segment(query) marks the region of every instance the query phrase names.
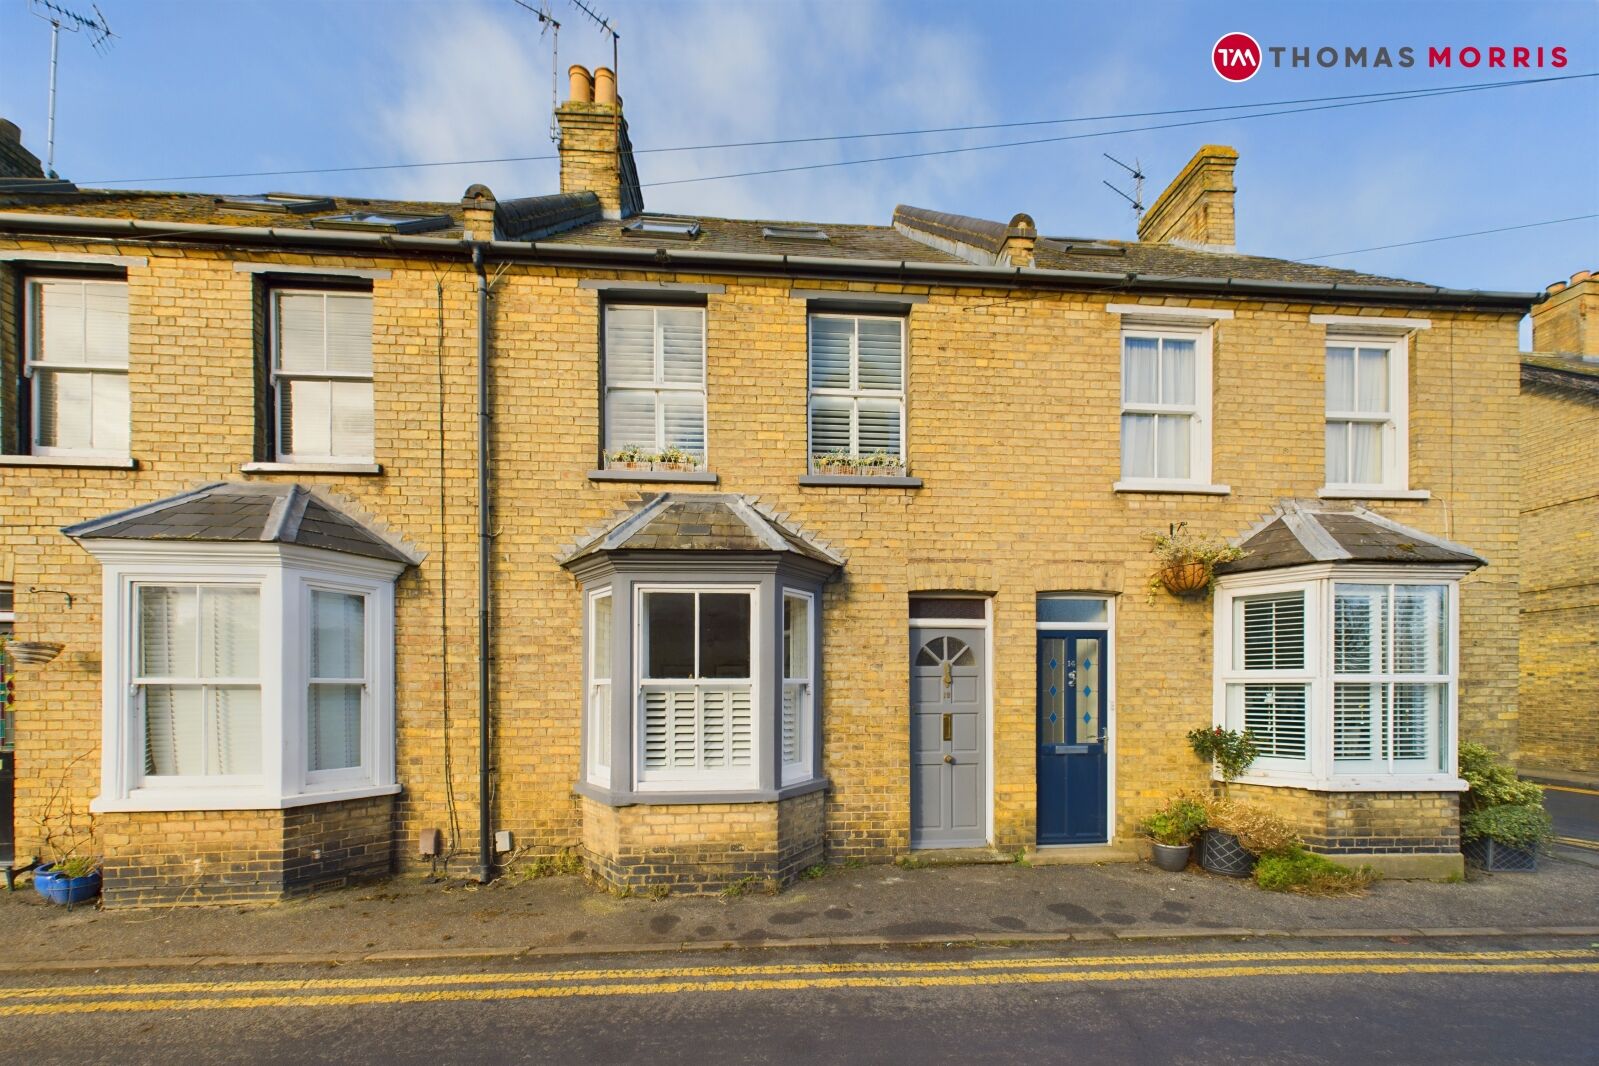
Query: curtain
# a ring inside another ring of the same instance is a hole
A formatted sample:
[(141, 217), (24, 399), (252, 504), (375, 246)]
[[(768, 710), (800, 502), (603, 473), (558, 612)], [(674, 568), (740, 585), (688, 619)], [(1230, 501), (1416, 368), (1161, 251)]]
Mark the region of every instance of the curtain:
[(1125, 337), (1124, 342), (1123, 375), (1123, 404), (1151, 404), (1159, 402), (1159, 352), (1160, 342), (1157, 338)]

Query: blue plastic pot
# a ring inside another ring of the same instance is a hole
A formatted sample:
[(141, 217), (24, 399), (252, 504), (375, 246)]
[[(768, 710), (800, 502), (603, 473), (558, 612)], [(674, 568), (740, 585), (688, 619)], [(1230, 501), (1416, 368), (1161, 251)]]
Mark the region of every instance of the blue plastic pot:
[(54, 873), (54, 864), (45, 864), (34, 870), (33, 881), (36, 892), (52, 903), (69, 905), (91, 900), (99, 896), (101, 890), (102, 876), (98, 870), (82, 877), (70, 878)]

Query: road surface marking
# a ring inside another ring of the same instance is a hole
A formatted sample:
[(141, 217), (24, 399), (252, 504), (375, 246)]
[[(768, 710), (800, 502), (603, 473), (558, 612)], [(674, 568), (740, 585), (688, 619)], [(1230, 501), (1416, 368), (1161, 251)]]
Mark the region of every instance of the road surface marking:
[(1401, 959), (1443, 962), (1551, 961), (1566, 960), (1599, 961), (1599, 952), (1587, 949), (1543, 949), (1467, 952), (1384, 950), (1269, 951), (1151, 955), (1058, 956), (952, 961), (865, 962), (772, 964), (630, 969), (623, 968), (330, 978), (276, 979), (217, 982), (168, 982), (0, 987), (0, 1001), (149, 994), (208, 994), (262, 992), (308, 992), (374, 987), (395, 989), (496, 984), (510, 985), (554, 982), (747, 977), (777, 977), (863, 973), (925, 974), (957, 971), (1020, 970), (1054, 968), (1230, 963), (1317, 962), (1366, 962)]
[(1544, 784), (1539, 787), (1547, 790), (1595, 796), (1599, 796), (1599, 790), (1589, 789), (1580, 787), (1548, 784)]
[(1566, 837), (1558, 836), (1553, 839), (1559, 844), (1599, 851), (1599, 841), (1588, 840), (1582, 838)]
[(861, 988), (905, 989), (1060, 984), (1092, 984), (1116, 982), (1296, 976), (1329, 976), (1563, 974), (1599, 974), (1599, 962), (1541, 963), (1417, 962), (1350, 965), (1303, 963), (1285, 966), (1231, 966), (1178, 968), (1167, 965), (1125, 969), (1039, 972), (814, 976), (759, 979), (711, 979), (650, 983), (574, 984), (538, 987), (417, 989), (411, 992), (338, 993), (314, 996), (234, 996), (0, 1004), (0, 1017), (34, 1017), (51, 1015), (158, 1011), (217, 1010), (474, 1002), (751, 991), (794, 991)]

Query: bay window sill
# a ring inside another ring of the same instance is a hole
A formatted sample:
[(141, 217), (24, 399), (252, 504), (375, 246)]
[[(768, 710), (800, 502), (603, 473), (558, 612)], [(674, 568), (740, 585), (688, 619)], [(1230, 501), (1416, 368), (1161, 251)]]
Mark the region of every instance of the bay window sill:
[(96, 797), (90, 804), (91, 813), (105, 813), (281, 810), (305, 806), (400, 794), (402, 787), (398, 784), (357, 786), (305, 792), (293, 795), (280, 795), (259, 790), (197, 788), (193, 789), (136, 789), (126, 797)]
[(695, 790), (689, 785), (676, 786), (669, 790), (613, 790), (581, 780), (574, 784), (573, 792), (608, 806), (710, 804), (770, 803), (828, 789), (830, 783), (826, 777), (817, 777), (810, 780), (773, 789), (718, 790), (712, 789)]
[(138, 460), (129, 457), (52, 455), (0, 455), (0, 466), (53, 468), (70, 469), (94, 469), (134, 470), (138, 468)]
[(639, 470), (619, 468), (589, 470), (587, 474), (588, 481), (599, 482), (669, 483), (716, 485), (719, 481), (718, 475), (710, 471), (685, 471)]
[[(1447, 774), (1383, 775), (1370, 774), (1328, 778), (1282, 771), (1244, 773), (1232, 783), (1265, 787), (1294, 788), (1316, 792), (1465, 792), (1469, 786), (1465, 781)], [(1219, 774), (1213, 774), (1212, 780), (1219, 783), (1222, 779)]]
[(352, 475), (379, 475), (383, 473), (383, 467), (379, 464), (367, 462), (249, 462), (241, 465), (240, 470), (245, 473), (341, 474)]
[(1113, 484), (1113, 491), (1119, 493), (1173, 494), (1181, 495), (1230, 495), (1231, 490), (1229, 485), (1207, 484), (1194, 482), (1149, 480), (1136, 479), (1120, 481)]
[(807, 474), (800, 476), (798, 484), (803, 487), (895, 488), (919, 488), (923, 486), (922, 478), (908, 476), (872, 475)]
[(1427, 490), (1398, 489), (1375, 486), (1323, 486), (1317, 490), (1317, 496), (1322, 499), (1371, 500), (1429, 500), (1432, 494)]

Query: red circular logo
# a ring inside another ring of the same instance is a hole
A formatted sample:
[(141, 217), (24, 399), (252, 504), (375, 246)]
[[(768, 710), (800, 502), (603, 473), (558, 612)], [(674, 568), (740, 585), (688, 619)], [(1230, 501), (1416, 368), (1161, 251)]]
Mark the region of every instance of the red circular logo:
[(1225, 79), (1234, 82), (1246, 81), (1254, 76), (1261, 67), (1262, 53), (1261, 48), (1252, 36), (1241, 32), (1232, 32), (1221, 37), (1214, 46), (1212, 54), (1213, 64), (1218, 74)]

